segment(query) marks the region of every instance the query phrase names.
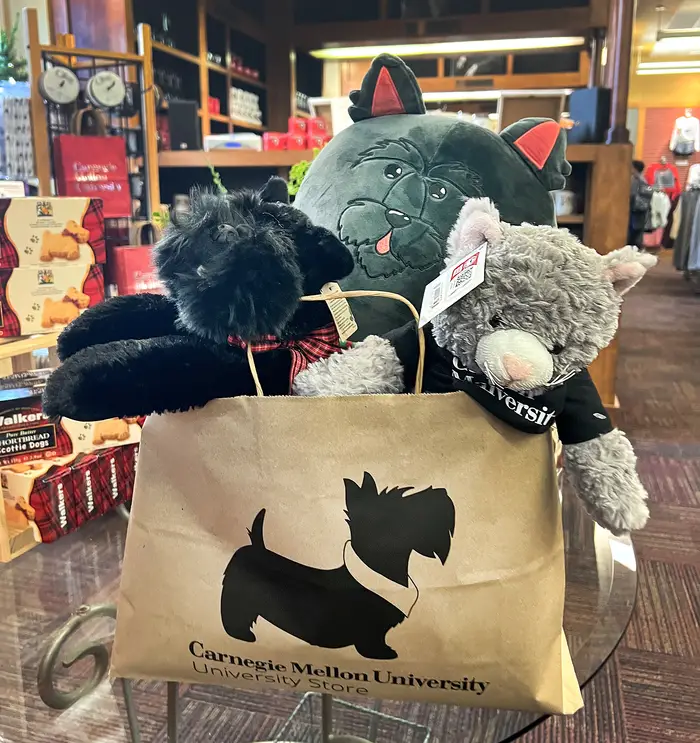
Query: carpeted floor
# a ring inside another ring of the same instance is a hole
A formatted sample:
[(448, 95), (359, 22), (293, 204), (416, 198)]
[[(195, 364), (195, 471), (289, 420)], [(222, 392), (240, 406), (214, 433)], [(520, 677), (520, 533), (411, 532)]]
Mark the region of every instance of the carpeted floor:
[(639, 589), (637, 605), (629, 628), (615, 655), (585, 690), (586, 708), (569, 719), (551, 719), (521, 740), (531, 743), (700, 743), (700, 298), (670, 265), (670, 255), (664, 254), (658, 267), (627, 297), (620, 331), (620, 359), (617, 388), (621, 409), (616, 421), (636, 445), (641, 474), (650, 494), (651, 521), (646, 529), (633, 539), (638, 553)]

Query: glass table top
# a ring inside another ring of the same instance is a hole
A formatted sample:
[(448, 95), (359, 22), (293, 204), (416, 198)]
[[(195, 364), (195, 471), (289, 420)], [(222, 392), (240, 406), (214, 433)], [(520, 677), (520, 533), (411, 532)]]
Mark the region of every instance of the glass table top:
[[(116, 599), (126, 525), (117, 515), (109, 515), (48, 547), (34, 549), (14, 562), (0, 566), (0, 724), (0, 739), (5, 743), (121, 742), (130, 740), (120, 683), (104, 680), (94, 691), (64, 711), (49, 709), (39, 697), (36, 680), (39, 663), (50, 634), (60, 628), (81, 604), (99, 604)], [(583, 686), (602, 667), (622, 637), (634, 606), (637, 584), (635, 553), (629, 540), (619, 539), (593, 524), (575, 499), (566, 493), (563, 504), (567, 578), (564, 626), (579, 681)], [(365, 707), (348, 707), (336, 699), (332, 705), (333, 731), (382, 743), (458, 743), (503, 743), (514, 740), (545, 719), (539, 715), (501, 710), (470, 709), (443, 705), (368, 700)], [(300, 702), (300, 696), (291, 693), (238, 691), (220, 687), (180, 687), (180, 740), (189, 743), (275, 741), (282, 734), (286, 741), (321, 741), (320, 700), (308, 700), (289, 725), (287, 721)], [(136, 681), (132, 689), (144, 742), (167, 743), (166, 684)], [(73, 647), (84, 644), (86, 639), (110, 646), (114, 622), (106, 616), (85, 626), (70, 639)], [(57, 689), (67, 691), (75, 688), (92, 674), (93, 661), (88, 657), (57, 673)]]

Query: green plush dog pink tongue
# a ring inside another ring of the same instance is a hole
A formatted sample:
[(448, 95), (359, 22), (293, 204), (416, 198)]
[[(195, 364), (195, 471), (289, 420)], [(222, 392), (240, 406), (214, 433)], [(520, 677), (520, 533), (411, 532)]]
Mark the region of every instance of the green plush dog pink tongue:
[(376, 250), (378, 254), (383, 255), (389, 253), (390, 249), (391, 238), (393, 230), (389, 230), (389, 232), (385, 235), (377, 242), (376, 246)]

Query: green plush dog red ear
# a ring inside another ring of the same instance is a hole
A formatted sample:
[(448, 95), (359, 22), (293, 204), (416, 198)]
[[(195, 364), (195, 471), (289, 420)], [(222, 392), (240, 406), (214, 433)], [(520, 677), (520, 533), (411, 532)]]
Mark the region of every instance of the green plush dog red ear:
[(352, 104), (349, 108), (349, 114), (354, 122), (386, 115), (415, 114), (425, 114), (425, 107), (420, 89), (413, 73), (400, 58), (388, 54), (383, 54), (374, 59), (369, 70), (364, 78), (360, 89), (350, 92), (350, 99)]
[(548, 190), (562, 189), (566, 183), (566, 178), (571, 172), (571, 167), (566, 158), (566, 134), (556, 121), (543, 118), (527, 118), (510, 125), (501, 133), (501, 137), (518, 153)]

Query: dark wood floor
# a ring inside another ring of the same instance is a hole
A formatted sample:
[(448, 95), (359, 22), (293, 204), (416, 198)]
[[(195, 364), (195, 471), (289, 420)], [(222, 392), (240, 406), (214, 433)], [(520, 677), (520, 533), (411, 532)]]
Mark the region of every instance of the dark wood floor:
[[(551, 719), (522, 739), (526, 743), (700, 743), (700, 300), (665, 261), (628, 297), (621, 334), (621, 361), (618, 390), (622, 407), (618, 424), (632, 437), (640, 457), (640, 470), (650, 492), (652, 521), (635, 540), (639, 556), (640, 582), (638, 604), (625, 639), (611, 660), (585, 691), (586, 709), (568, 719)], [(127, 740), (120, 694), (104, 683), (94, 694), (63, 714), (46, 708), (36, 693), (36, 669), (47, 635), (61, 625), (79, 604), (111, 599), (116, 594), (125, 529), (116, 517), (108, 517), (55, 544), (35, 550), (8, 566), (0, 566), (0, 743), (123, 743)], [(268, 740), (297, 700), (293, 695), (241, 693), (215, 687), (191, 687), (184, 700), (182, 742)], [(165, 695), (160, 684), (138, 683), (136, 695), (144, 742), (165, 743)], [(376, 734), (381, 743), (419, 743), (420, 738), (409, 729), (394, 726)], [(445, 708), (434, 707), (426, 721), (436, 729), (454, 729), (454, 720), (441, 719)], [(107, 620), (98, 633), (108, 639), (113, 629)], [(409, 710), (391, 708), (393, 712), (410, 718)], [(302, 738), (290, 730), (290, 740)]]
[(522, 739), (528, 743), (700, 743), (700, 298), (670, 265), (669, 255), (662, 255), (661, 264), (628, 295), (622, 319), (618, 389), (621, 407), (617, 423), (632, 438), (638, 454), (640, 471), (650, 495), (651, 521), (634, 540), (638, 555), (639, 581), (638, 601), (629, 629), (615, 655), (584, 692), (586, 708), (570, 719), (552, 719)]

